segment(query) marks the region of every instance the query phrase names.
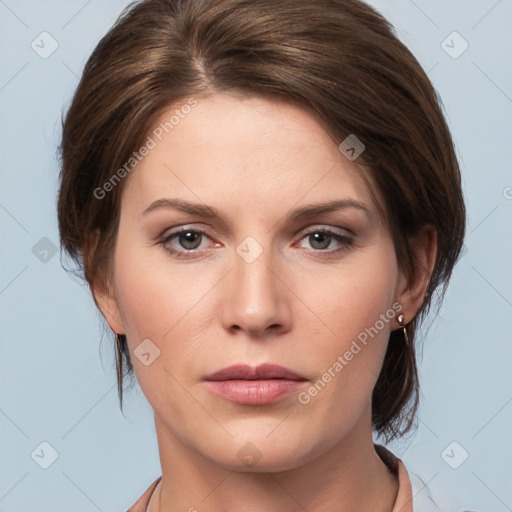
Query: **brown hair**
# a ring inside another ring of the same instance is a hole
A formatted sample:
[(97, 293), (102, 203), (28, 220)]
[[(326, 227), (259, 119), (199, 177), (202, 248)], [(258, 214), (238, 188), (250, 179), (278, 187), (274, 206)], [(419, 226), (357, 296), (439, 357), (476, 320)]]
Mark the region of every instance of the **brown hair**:
[[(418, 403), (418, 382), (414, 342), (416, 328), (429, 309), (437, 289), (441, 300), (462, 246), (465, 228), (465, 210), (460, 181), (460, 173), (452, 139), (435, 89), (411, 52), (399, 41), (390, 22), (360, 0), (147, 0), (130, 5), (99, 43), (87, 63), (69, 109), (63, 121), (61, 184), (57, 207), (62, 246), (80, 266), (90, 287), (94, 277), (101, 274), (107, 284), (118, 224), (120, 199), (125, 178), (100, 198), (96, 192), (120, 169), (144, 140), (157, 117), (172, 104), (218, 91), (245, 96), (253, 95), (290, 101), (317, 115), (337, 145), (352, 133), (366, 145), (364, 153), (357, 161), (363, 171), (369, 173), (384, 199), (385, 219), (392, 233), (400, 267), (410, 273), (415, 264), (409, 240), (428, 224), (437, 230), (438, 248), (435, 264), (420, 313), (407, 324), (410, 342), (407, 346), (401, 329), (392, 332), (383, 366), (372, 395), (372, 428), (389, 439), (405, 433), (412, 426)], [(133, 378), (133, 370), (125, 337), (120, 335), (120, 371), (118, 381), (121, 409), (123, 357)]]

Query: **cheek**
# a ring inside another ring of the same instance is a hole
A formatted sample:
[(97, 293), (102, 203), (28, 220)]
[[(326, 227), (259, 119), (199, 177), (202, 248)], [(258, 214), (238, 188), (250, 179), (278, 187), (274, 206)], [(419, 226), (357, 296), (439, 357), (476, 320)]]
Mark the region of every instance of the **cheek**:
[[(307, 303), (317, 318), (314, 322), (318, 329), (309, 328), (309, 337), (315, 339), (314, 350), (309, 352), (309, 359), (313, 367), (318, 370), (317, 377), (323, 382), (329, 381), (330, 393), (350, 398), (353, 403), (363, 403), (370, 395), (379, 373), (385, 353), (393, 319), (396, 313), (392, 306), (395, 301), (395, 292), (398, 275), (395, 253), (391, 242), (384, 241), (365, 252), (347, 259), (335, 272), (330, 271), (302, 281), (300, 296), (308, 298)], [(345, 407), (348, 403), (342, 400)]]
[[(355, 338), (358, 334), (371, 326), (388, 311), (391, 317), (398, 275), (398, 271), (394, 249), (390, 241), (385, 240), (362, 252), (353, 254), (334, 270), (328, 269), (321, 273), (302, 281), (301, 296), (308, 298), (307, 303), (323, 322), (330, 337), (346, 341)], [(385, 323), (389, 332), (389, 322)]]
[[(150, 391), (161, 386), (161, 380), (168, 377), (162, 367), (173, 373), (189, 375), (193, 373), (194, 359), (189, 356), (195, 345), (203, 341), (205, 337), (202, 331), (207, 320), (212, 318), (210, 307), (215, 285), (220, 277), (212, 270), (204, 269), (199, 278), (197, 267), (170, 263), (165, 251), (154, 247), (142, 248), (138, 251), (127, 249), (136, 245), (120, 233), (116, 252), (115, 267), (116, 295), (121, 318), (127, 335), (131, 353), (137, 355), (137, 348), (143, 340), (149, 339), (161, 351), (158, 357), (148, 368), (132, 357), (135, 373), (142, 388)], [(148, 370), (160, 369), (157, 373)]]
[[(152, 262), (150, 257), (145, 256), (142, 250), (139, 255), (134, 251), (123, 251), (122, 237), (118, 243), (115, 271), (117, 300), (120, 314), (127, 337), (136, 378), (145, 396), (153, 406), (159, 402), (162, 389), (178, 393), (179, 389), (174, 389), (174, 382), (164, 368), (169, 368), (168, 360), (169, 356), (180, 359), (173, 347), (170, 351), (167, 343), (187, 318), (188, 302), (183, 296), (187, 291), (187, 287), (181, 287), (182, 280), (176, 278), (175, 274), (166, 272), (165, 268)], [(149, 346), (150, 358), (149, 364), (137, 358)], [(184, 343), (176, 343), (178, 347), (183, 347)], [(147, 340), (152, 341), (148, 346)]]
[(120, 225), (115, 256), (115, 270), (116, 296), (123, 324), (134, 342), (147, 338), (161, 339), (178, 322), (185, 317), (192, 304), (208, 291), (208, 277), (198, 279), (191, 266), (172, 264), (164, 249), (158, 246), (143, 245), (129, 230), (126, 226)]

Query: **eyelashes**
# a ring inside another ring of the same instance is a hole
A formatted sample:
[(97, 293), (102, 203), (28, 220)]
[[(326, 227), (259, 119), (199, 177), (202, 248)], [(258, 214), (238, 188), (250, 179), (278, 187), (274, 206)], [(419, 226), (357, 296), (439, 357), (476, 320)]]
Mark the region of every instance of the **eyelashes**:
[[(210, 239), (210, 236), (204, 231), (197, 229), (183, 228), (164, 235), (158, 240), (157, 244), (163, 247), (163, 249), (174, 257), (182, 259), (187, 258), (191, 259), (203, 256), (206, 250), (199, 248), (202, 244), (204, 237)], [(299, 241), (308, 240), (312, 248), (304, 249), (308, 253), (322, 257), (330, 257), (335, 256), (350, 249), (354, 244), (354, 240), (349, 236), (324, 228), (315, 228), (303, 233)], [(181, 248), (178, 248), (171, 243), (176, 239)], [(337, 248), (329, 248), (333, 242), (339, 243)], [(314, 247), (315, 244), (321, 247)]]
[[(307, 239), (312, 237), (318, 234), (327, 239), (329, 243), (328, 243), (327, 247), (321, 248), (312, 248), (316, 251), (327, 252), (336, 252), (349, 246), (353, 244), (353, 240), (349, 237), (338, 233), (328, 229), (315, 229), (307, 232), (302, 236), (301, 240)], [(325, 251), (333, 240), (341, 244), (339, 248), (329, 251)], [(317, 238), (314, 243), (319, 242)], [(320, 240), (320, 245), (322, 245), (322, 240)]]

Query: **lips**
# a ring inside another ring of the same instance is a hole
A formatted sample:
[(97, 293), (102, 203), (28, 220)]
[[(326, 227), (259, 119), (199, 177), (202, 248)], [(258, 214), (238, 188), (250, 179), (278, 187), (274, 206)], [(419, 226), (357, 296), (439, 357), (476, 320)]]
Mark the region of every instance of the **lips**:
[(249, 381), (258, 380), (283, 379), (297, 381), (305, 381), (306, 379), (286, 367), (274, 364), (265, 363), (254, 367), (247, 365), (235, 365), (224, 368), (213, 373), (207, 376), (204, 380), (211, 381), (240, 380), (245, 380)]
[(306, 384), (307, 379), (287, 368), (274, 364), (265, 363), (255, 367), (247, 365), (236, 365), (224, 368), (209, 375), (205, 379), (207, 389), (214, 394), (226, 400), (239, 404), (257, 406), (266, 405), (278, 402), (302, 389)]

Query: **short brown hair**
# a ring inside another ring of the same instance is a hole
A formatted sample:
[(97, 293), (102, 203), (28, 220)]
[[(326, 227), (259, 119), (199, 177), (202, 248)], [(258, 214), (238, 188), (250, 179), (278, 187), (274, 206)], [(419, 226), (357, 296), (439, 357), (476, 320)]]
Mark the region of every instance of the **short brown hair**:
[[(198, 97), (217, 92), (288, 100), (316, 115), (337, 144), (353, 133), (365, 144), (365, 152), (356, 162), (371, 175), (385, 202), (385, 218), (391, 230), (400, 267), (409, 273), (415, 264), (409, 240), (428, 224), (437, 230), (438, 251), (425, 298), (418, 315), (407, 324), (411, 345), (405, 344), (401, 329), (391, 332), (385, 359), (372, 396), (373, 429), (389, 439), (405, 433), (412, 426), (418, 403), (418, 382), (414, 342), (415, 330), (429, 309), (437, 289), (439, 304), (461, 250), (465, 228), (465, 212), (458, 161), (437, 93), (412, 53), (399, 41), (391, 24), (371, 7), (359, 0), (147, 0), (129, 5), (90, 56), (69, 109), (63, 121), (61, 183), (57, 208), (62, 247), (79, 264), (90, 287), (95, 276), (101, 274), (107, 282), (120, 214), (119, 208), (124, 179), (100, 200), (95, 193), (126, 162), (143, 141), (155, 120), (166, 108), (193, 95)], [(133, 370), (125, 337), (121, 336), (122, 354), (132, 378)], [(122, 359), (118, 384), (122, 408)]]

